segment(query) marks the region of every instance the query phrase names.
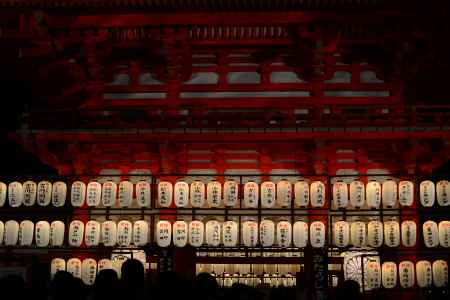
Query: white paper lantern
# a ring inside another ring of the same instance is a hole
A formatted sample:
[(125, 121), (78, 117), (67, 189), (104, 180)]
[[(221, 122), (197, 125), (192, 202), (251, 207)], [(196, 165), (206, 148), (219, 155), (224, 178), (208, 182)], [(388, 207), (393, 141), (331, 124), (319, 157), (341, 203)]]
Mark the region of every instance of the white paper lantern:
[(194, 247), (199, 247), (203, 245), (204, 239), (204, 226), (203, 222), (196, 220), (189, 222), (189, 244)]
[(446, 287), (448, 284), (448, 265), (446, 261), (442, 260), (437, 260), (432, 263), (433, 281), (434, 285), (439, 288)]
[(199, 181), (195, 181), (191, 183), (190, 189), (191, 205), (194, 207), (203, 207), (205, 204), (205, 186), (203, 182)]
[(117, 227), (117, 244), (122, 247), (129, 247), (131, 243), (132, 239), (132, 223), (126, 220), (122, 220), (118, 222)]
[(117, 184), (111, 181), (106, 181), (108, 182), (103, 183), (101, 197), (101, 201), (103, 205), (103, 206), (108, 207), (114, 206), (116, 204), (117, 192)]
[(399, 203), (403, 206), (411, 206), (413, 205), (414, 195), (414, 184), (410, 181), (400, 181), (398, 186), (399, 192), (398, 194), (399, 198)]
[(176, 247), (184, 247), (187, 245), (188, 239), (188, 224), (184, 221), (177, 221), (173, 223), (173, 242)]
[(384, 262), (382, 265), (382, 283), (383, 287), (387, 289), (391, 289), (394, 288), (397, 284), (397, 265), (393, 262)]
[(423, 235), (424, 242), (426, 247), (430, 248), (435, 247), (437, 247), (439, 243), (439, 238), (438, 225), (433, 221), (426, 221), (423, 225), (422, 227)]
[(185, 207), (189, 205), (189, 187), (188, 183), (181, 181), (179, 181), (175, 183), (174, 190), (174, 197), (175, 205), (178, 207)]
[(59, 181), (58, 181), (53, 184), (52, 193), (52, 205), (56, 207), (61, 207), (65, 205), (65, 203), (67, 192), (67, 187), (66, 183)]
[(430, 262), (425, 260), (421, 260), (416, 263), (416, 267), (417, 285), (421, 288), (423, 288), (430, 287), (432, 283), (432, 266)]
[(403, 261), (401, 262), (400, 262), (398, 270), (399, 274), (399, 278), (400, 286), (403, 288), (411, 288), (414, 286), (415, 280), (415, 272), (414, 263), (410, 261)]
[(311, 183), (310, 188), (311, 207), (324, 207), (326, 198), (325, 200), (326, 195), (325, 190), (325, 186), (322, 182), (318, 181), (314, 181), (316, 182)]
[(348, 222), (344, 221), (339, 221), (334, 224), (334, 244), (338, 247), (346, 247), (349, 245), (350, 239), (350, 226)]
[(3, 207), (6, 201), (7, 193), (7, 187), (5, 183), (1, 182), (0, 183), (0, 207)]
[(415, 222), (410, 220), (404, 220), (401, 225), (402, 245), (405, 247), (413, 247), (416, 245), (417, 237), (417, 226)]
[(286, 248), (291, 246), (292, 240), (292, 227), (290, 223), (286, 221), (281, 221), (277, 223), (277, 243), (279, 247)]
[(172, 232), (171, 223), (168, 221), (164, 220), (160, 220), (157, 224), (156, 229), (156, 241), (158, 246), (163, 247), (167, 247), (170, 245), (171, 241), (171, 230)]
[(71, 274), (72, 274), (73, 277), (82, 279), (81, 278), (82, 272), (82, 263), (80, 259), (76, 258), (70, 258), (67, 262), (67, 272)]
[(304, 181), (299, 181), (294, 184), (295, 203), (296, 205), (302, 207), (306, 207), (309, 205), (310, 197), (309, 185), (308, 182)]
[(5, 226), (3, 222), (1, 220), (0, 223), (0, 245), (2, 245), (4, 240)]
[(20, 223), (18, 235), (19, 246), (31, 246), (33, 242), (34, 228), (34, 223), (28, 220), (25, 220)]
[(369, 208), (378, 208), (380, 207), (382, 192), (380, 183), (375, 181), (369, 181), (366, 187), (366, 197)]
[(396, 221), (386, 221), (388, 222), (384, 222), (384, 237), (385, 245), (389, 247), (398, 247), (400, 244), (400, 238), (401, 240), (400, 231), (400, 226), (398, 222)]
[(265, 208), (271, 208), (275, 206), (276, 202), (276, 187), (274, 183), (269, 181), (268, 181), (261, 183), (261, 206)]
[(61, 221), (53, 221), (50, 226), (50, 245), (55, 247), (59, 247), (63, 246), (65, 233), (65, 224)]
[(215, 220), (211, 220), (206, 223), (205, 228), (206, 226), (206, 242), (209, 246), (213, 246), (215, 247), (219, 246), (219, 245), (221, 241), (221, 226), (219, 222)]
[(391, 208), (396, 206), (397, 200), (397, 188), (398, 190), (397, 183), (393, 180), (387, 180), (383, 182), (382, 187), (382, 198), (383, 206), (386, 208)]
[(103, 270), (109, 269), (113, 269), (113, 264), (111, 260), (109, 259), (102, 259), (98, 261), (98, 273)]
[(266, 219), (261, 221), (259, 226), (260, 232), (259, 231), (260, 238), (260, 242), (263, 247), (270, 247), (274, 244), (275, 238), (275, 225), (273, 221), (269, 220)]
[(95, 260), (91, 258), (87, 258), (83, 260), (81, 270), (82, 270), (81, 274), (81, 278), (83, 282), (87, 285), (92, 285), (94, 284), (97, 272), (97, 264)]
[(210, 207), (218, 207), (221, 205), (222, 191), (222, 187), (220, 182), (216, 181), (209, 181), (207, 185), (207, 202)]
[(420, 201), (423, 207), (431, 207), (434, 205), (435, 201), (435, 184), (431, 181), (427, 180), (420, 183)]
[(222, 224), (223, 236), (223, 242), (224, 246), (229, 247), (233, 247), (237, 245), (238, 239), (238, 225), (236, 222), (232, 221), (227, 221)]
[(242, 236), (243, 242), (246, 247), (255, 247), (258, 243), (258, 226), (257, 222), (251, 221), (247, 221), (243, 223), (243, 232)]
[(118, 200), (120, 207), (128, 207), (132, 205), (133, 193), (133, 183), (129, 181), (121, 181), (119, 185), (118, 192)]
[(312, 247), (315, 248), (321, 248), (325, 246), (326, 238), (326, 228), (323, 222), (319, 221), (315, 221), (310, 224), (310, 232), (309, 230), (310, 236), (310, 242)]
[(367, 228), (368, 234), (368, 239), (367, 239), (369, 247), (380, 247), (383, 243), (383, 223), (379, 221), (370, 221), (368, 224)]
[(283, 179), (277, 183), (277, 200), (280, 207), (291, 207), (292, 197), (292, 186), (290, 182), (286, 180)]
[(5, 223), (5, 238), (4, 236), (5, 245), (10, 246), (14, 246), (17, 244), (18, 240), (19, 224), (16, 220), (10, 220)]
[(139, 181), (136, 185), (136, 195), (137, 203), (139, 207), (150, 207), (151, 203), (151, 187), (149, 183), (145, 181)]
[(89, 247), (95, 246), (99, 246), (98, 245), (100, 241), (100, 234), (101, 232), (100, 223), (96, 221), (92, 220), (91, 220), (86, 223), (85, 228), (85, 235), (84, 237), (85, 245)]
[(70, 246), (75, 247), (80, 247), (82, 243), (84, 236), (84, 225), (83, 221), (75, 220), (70, 223), (69, 229), (68, 240)]
[(75, 207), (80, 207), (84, 205), (86, 196), (86, 184), (80, 181), (76, 181), (72, 184), (71, 191), (71, 205)]
[(309, 227), (307, 223), (302, 221), (298, 221), (294, 223), (293, 228), (293, 243), (295, 247), (299, 248), (303, 248), (307, 246), (309, 237)]
[(86, 201), (88, 206), (93, 207), (99, 206), (101, 198), (101, 192), (102, 188), (100, 183), (98, 182), (90, 182), (87, 186), (87, 192)]
[(229, 180), (224, 183), (224, 205), (228, 207), (232, 207), (237, 205), (239, 193), (239, 185), (236, 181)]
[(355, 208), (360, 208), (364, 206), (365, 202), (365, 190), (364, 183), (360, 181), (352, 181), (350, 184), (350, 204)]
[(439, 206), (449, 206), (450, 204), (450, 183), (446, 180), (440, 180), (436, 185), (436, 196)]
[(8, 185), (8, 198), (10, 207), (18, 207), (22, 204), (23, 200), (23, 187), (21, 183), (19, 182), (13, 182)]
[[(37, 189), (37, 185), (35, 182), (31, 181), (25, 181), (23, 185), (23, 204), (26, 206), (32, 206), (34, 205), (36, 201)], [(1, 191), (1, 186), (0, 189)]]
[(115, 222), (113, 221), (104, 221), (101, 226), (101, 239), (104, 246), (111, 247), (115, 246), (117, 241), (117, 226)]
[(52, 191), (52, 184), (48, 181), (42, 181), (38, 183), (37, 192), (37, 201), (38, 205), (43, 206), (47, 206), (49, 205), (51, 201)]
[(257, 182), (250, 181), (246, 183), (245, 182), (244, 189), (244, 207), (253, 208), (257, 208), (258, 206), (259, 191)]
[(346, 183), (342, 182), (337, 182), (333, 184), (333, 200), (335, 207), (339, 209), (342, 208), (346, 208), (348, 204), (348, 188)]
[(158, 198), (159, 206), (164, 207), (170, 207), (172, 203), (173, 193), (173, 188), (172, 183), (165, 181), (163, 181), (158, 183)]
[(366, 239), (367, 235), (366, 230), (366, 225), (365, 223), (360, 221), (355, 221), (357, 222), (352, 222), (351, 227), (351, 242), (353, 246), (358, 247), (365, 247), (367, 242)]
[(142, 246), (146, 245), (149, 241), (149, 225), (146, 221), (142, 220), (139, 220), (133, 223), (133, 244), (136, 246)]
[(381, 284), (381, 267), (379, 262), (377, 261), (370, 261), (367, 263), (366, 272), (368, 287), (371, 290), (380, 288)]
[(35, 242), (37, 247), (48, 247), (50, 240), (50, 224), (46, 221), (40, 221), (36, 223), (35, 228)]
[(53, 258), (51, 262), (50, 272), (51, 274), (51, 278), (53, 278), (55, 274), (59, 271), (66, 271), (66, 263), (64, 259), (60, 258)]
[(446, 248), (450, 247), (450, 221), (441, 221), (438, 225), (439, 238), (439, 242), (441, 246)]

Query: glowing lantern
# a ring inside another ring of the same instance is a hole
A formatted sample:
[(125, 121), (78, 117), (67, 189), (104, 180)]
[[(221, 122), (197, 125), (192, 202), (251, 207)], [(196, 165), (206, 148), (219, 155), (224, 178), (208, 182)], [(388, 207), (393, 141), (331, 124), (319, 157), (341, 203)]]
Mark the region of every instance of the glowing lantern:
[(101, 198), (101, 203), (102, 201), (103, 206), (108, 207), (114, 206), (116, 204), (117, 192), (117, 184), (111, 181), (106, 181), (108, 182), (103, 183)]
[(204, 239), (204, 226), (203, 222), (196, 220), (189, 222), (189, 244), (194, 247), (199, 247), (203, 245)]
[(271, 208), (275, 206), (276, 200), (276, 187), (274, 183), (269, 181), (268, 181), (261, 183), (261, 206), (265, 208)]
[(80, 207), (84, 205), (86, 196), (86, 186), (83, 182), (79, 181), (75, 181), (72, 185), (71, 190), (71, 205), (75, 207)]
[(220, 182), (216, 181), (209, 181), (207, 185), (207, 202), (210, 207), (218, 207), (221, 205), (222, 191), (222, 187)]
[(132, 183), (128, 181), (121, 181), (119, 185), (118, 192), (118, 198), (119, 206), (122, 207), (128, 207), (132, 205), (133, 193), (133, 183)]
[(294, 184), (295, 203), (296, 205), (302, 207), (306, 207), (309, 205), (310, 197), (309, 185), (308, 182), (304, 181), (299, 181)]
[(156, 229), (156, 241), (158, 246), (163, 247), (167, 247), (170, 245), (171, 241), (171, 233), (172, 229), (171, 224), (169, 221), (164, 220), (160, 220), (157, 224)]
[(179, 181), (175, 183), (174, 188), (174, 197), (175, 205), (178, 207), (185, 207), (189, 205), (189, 187), (188, 183), (181, 181)]
[(69, 233), (68, 237), (69, 245), (75, 247), (80, 247), (83, 240), (84, 234), (84, 223), (78, 220), (75, 220), (70, 223), (69, 229)]
[(48, 247), (50, 239), (50, 224), (46, 221), (40, 221), (36, 223), (35, 228), (35, 242), (37, 247)]
[(100, 234), (101, 232), (100, 225), (97, 221), (91, 220), (86, 223), (85, 228), (85, 235), (84, 237), (85, 245), (89, 247), (95, 246), (99, 246), (98, 245), (100, 241)]
[[(35, 182), (31, 181), (25, 181), (23, 185), (23, 204), (26, 206), (32, 206), (35, 204), (36, 200), (37, 190), (37, 186)], [(1, 186), (0, 189), (1, 191)]]
[(98, 182), (89, 182), (87, 186), (87, 192), (86, 201), (88, 206), (93, 207), (99, 206), (101, 198), (101, 192), (102, 188), (100, 183)]
[(122, 247), (129, 247), (131, 243), (132, 239), (132, 231), (133, 227), (130, 221), (124, 220), (122, 220), (118, 222), (117, 227), (117, 244)]
[(38, 183), (37, 192), (37, 201), (38, 205), (43, 206), (47, 206), (49, 205), (51, 201), (52, 191), (52, 185), (50, 182), (46, 181), (42, 181)]
[(203, 182), (199, 181), (195, 181), (191, 183), (190, 189), (191, 205), (194, 207), (203, 207), (205, 204), (205, 185)]
[(23, 200), (23, 187), (21, 183), (19, 182), (13, 182), (9, 184), (8, 189), (8, 198), (10, 207), (18, 207), (22, 204)]
[(258, 206), (258, 202), (259, 194), (258, 185), (256, 182), (250, 181), (244, 185), (244, 207), (253, 208), (257, 208)]
[(59, 181), (58, 181), (53, 184), (51, 200), (52, 201), (52, 205), (56, 207), (61, 207), (65, 205), (65, 203), (67, 192), (67, 187), (66, 183)]
[(365, 202), (365, 190), (364, 185), (365, 184), (360, 181), (354, 181), (350, 183), (350, 204), (355, 208), (360, 208), (364, 206)]
[(427, 180), (420, 183), (420, 201), (423, 207), (431, 207), (434, 205), (435, 201), (435, 184), (431, 181)]
[(342, 182), (336, 182), (333, 186), (333, 200), (335, 207), (339, 209), (344, 208), (346, 208), (348, 204), (348, 188), (346, 183)]

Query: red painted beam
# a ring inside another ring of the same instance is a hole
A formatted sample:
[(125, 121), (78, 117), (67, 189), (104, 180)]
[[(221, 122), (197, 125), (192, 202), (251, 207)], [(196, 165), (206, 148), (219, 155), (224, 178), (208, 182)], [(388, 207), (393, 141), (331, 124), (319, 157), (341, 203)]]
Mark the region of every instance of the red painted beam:
[(255, 12), (147, 12), (143, 14), (106, 14), (73, 16), (60, 14), (51, 16), (48, 21), (49, 27), (54, 29), (71, 28), (92, 28), (93, 23), (98, 28), (127, 28), (137, 26), (188, 25), (207, 25), (211, 24), (218, 25), (228, 25), (232, 26), (243, 25), (277, 25), (302, 24), (316, 22), (336, 22), (346, 24), (352, 23), (367, 24), (377, 24), (384, 25), (391, 22), (399, 23), (406, 22), (417, 22), (416, 15), (401, 10), (393, 11), (372, 10), (364, 12), (359, 11), (356, 13), (343, 11), (339, 13), (332, 11), (313, 11)]
[(69, 142), (77, 141), (81, 143), (139, 143), (155, 143), (164, 142), (185, 143), (194, 142), (237, 143), (242, 142), (247, 143), (251, 141), (255, 143), (260, 142), (270, 142), (275, 143), (289, 141), (312, 140), (328, 140), (363, 141), (376, 140), (381, 141), (405, 139), (446, 139), (450, 138), (450, 131), (369, 131), (359, 132), (340, 130), (333, 130), (324, 132), (320, 131), (278, 132), (257, 133), (247, 132), (240, 132), (230, 133), (226, 132), (214, 133), (204, 132), (200, 133), (133, 133), (125, 131), (121, 134), (117, 133), (106, 134), (101, 131), (97, 133), (90, 131), (74, 133), (70, 131), (66, 132), (55, 132), (49, 131), (43, 132), (29, 133), (32, 135), (22, 135), (22, 133), (13, 134), (10, 136), (18, 140), (34, 138), (37, 143), (45, 143), (50, 141)]

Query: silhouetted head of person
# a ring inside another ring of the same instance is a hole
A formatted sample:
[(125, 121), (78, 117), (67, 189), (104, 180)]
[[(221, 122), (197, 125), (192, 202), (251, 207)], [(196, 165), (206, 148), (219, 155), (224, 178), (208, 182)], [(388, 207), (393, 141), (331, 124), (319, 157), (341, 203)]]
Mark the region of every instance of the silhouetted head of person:
[(119, 280), (117, 274), (114, 270), (108, 269), (104, 269), (97, 274), (93, 288), (93, 299), (113, 299), (117, 297), (117, 291), (119, 284)]
[(69, 272), (63, 271), (58, 271), (54, 276), (51, 282), (50, 287), (50, 298), (55, 300), (62, 299), (76, 299), (76, 294), (75, 296), (76, 291), (75, 282), (73, 276)]
[(217, 294), (219, 289), (218, 284), (216, 280), (211, 274), (207, 273), (201, 273), (196, 276), (194, 284), (196, 291), (196, 293), (199, 293), (203, 295), (215, 295)]
[(345, 280), (342, 284), (338, 289), (337, 295), (337, 299), (356, 300), (361, 298), (360, 284), (356, 281), (352, 280)]
[(133, 287), (142, 287), (144, 283), (144, 268), (143, 264), (139, 260), (133, 259), (127, 259), (123, 264), (121, 268), (121, 281), (124, 286)]

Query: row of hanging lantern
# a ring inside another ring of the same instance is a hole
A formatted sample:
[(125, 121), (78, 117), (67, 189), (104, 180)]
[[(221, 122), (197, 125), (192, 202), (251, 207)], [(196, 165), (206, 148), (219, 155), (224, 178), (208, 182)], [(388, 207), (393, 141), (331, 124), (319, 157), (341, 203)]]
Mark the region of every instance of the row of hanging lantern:
[(52, 278), (58, 271), (66, 271), (72, 274), (76, 278), (80, 278), (84, 283), (88, 285), (92, 285), (95, 281), (96, 276), (101, 270), (110, 269), (116, 271), (117, 274), (120, 275), (123, 261), (119, 260), (101, 259), (97, 262), (94, 258), (86, 258), (82, 260), (78, 258), (71, 258), (66, 261), (62, 258), (54, 258), (51, 262), (50, 269), (50, 273)]
[[(387, 180), (381, 183), (377, 181), (369, 181), (366, 186), (362, 181), (354, 181), (349, 184), (342, 182), (333, 183), (333, 205), (337, 208), (378, 208), (382, 206), (386, 208), (392, 208), (398, 204), (405, 207), (412, 206), (414, 202), (414, 184), (410, 181), (401, 181)], [(257, 208), (260, 202), (262, 208), (285, 207), (291, 207), (292, 198), (296, 207), (323, 207), (326, 202), (325, 195), (326, 191), (324, 183), (316, 180), (310, 184), (306, 181), (299, 181), (293, 184), (286, 180), (282, 180), (277, 183), (266, 181), (261, 184), (251, 181), (244, 184), (243, 189), (242, 206), (248, 208)], [(223, 185), (217, 181), (211, 181), (206, 184), (197, 180), (189, 184), (183, 181), (178, 181), (174, 184), (167, 181), (160, 181), (157, 186), (157, 199), (159, 207), (169, 207), (173, 204), (177, 207), (234, 207), (238, 205), (239, 199), (239, 184), (235, 181), (226, 181)], [(100, 206), (109, 207), (113, 206), (128, 207), (133, 205), (134, 194), (138, 207), (149, 207), (151, 203), (151, 184), (145, 181), (140, 181), (135, 184), (129, 181), (122, 181), (118, 184), (109, 180), (102, 184), (95, 181), (86, 184), (80, 181), (76, 181), (72, 184), (70, 193), (71, 205), (75, 207), (86, 205), (92, 207)], [(56, 207), (64, 206), (68, 189), (66, 183), (60, 181), (53, 183), (46, 181), (42, 181), (37, 184), (31, 180), (24, 183), (13, 182), (8, 185), (0, 182), (0, 206), (4, 206), (7, 197), (10, 207), (27, 206), (32, 206), (36, 203), (41, 206), (47, 206), (51, 204)], [(432, 181), (427, 180), (420, 183), (420, 203), (425, 207), (432, 207), (436, 202), (441, 206), (450, 206), (450, 185), (448, 181), (442, 180), (435, 185)]]
[(401, 261), (398, 265), (394, 262), (384, 262), (381, 266), (379, 261), (373, 260), (368, 262), (364, 271), (364, 276), (367, 283), (367, 288), (371, 290), (380, 288), (382, 286), (387, 289), (391, 289), (396, 287), (399, 284), (401, 288), (411, 288), (415, 286), (422, 288), (432, 287), (433, 283), (435, 287), (442, 288), (447, 286), (448, 282), (448, 263), (444, 260), (437, 260), (432, 263), (430, 261), (424, 260), (417, 261), (415, 265), (412, 261)]
[[(400, 223), (396, 221), (387, 221), (383, 222), (375, 220), (367, 223), (360, 221), (353, 222), (339, 221), (334, 223), (332, 244), (338, 247), (381, 247), (383, 244), (388, 247), (414, 247), (417, 243), (417, 224), (413, 221), (407, 220)], [(271, 247), (275, 245), (282, 248), (293, 247), (304, 248), (309, 244), (316, 249), (326, 246), (327, 237), (325, 224), (319, 221), (315, 221), (309, 224), (303, 221), (297, 221), (292, 225), (287, 221), (281, 221), (276, 224), (271, 220), (265, 219), (258, 223), (254, 221), (246, 221), (242, 223), (242, 244), (248, 247)], [(188, 244), (195, 247), (200, 247), (205, 244), (216, 247), (222, 245), (229, 247), (237, 246), (239, 241), (238, 223), (233, 221), (220, 222), (216, 220), (210, 220), (205, 223), (195, 220), (190, 222), (178, 221), (172, 223), (166, 220), (161, 220), (156, 223), (155, 240), (159, 247), (169, 247), (172, 243), (177, 247), (183, 247)], [(94, 247), (102, 244), (109, 247), (118, 246), (122, 247), (137, 246), (143, 246), (151, 242), (150, 237), (150, 224), (144, 220), (139, 220), (132, 223), (126, 220), (117, 222), (109, 220), (101, 223), (94, 220), (89, 221), (85, 224), (81, 221), (75, 220), (70, 223), (67, 240), (70, 247), (79, 247), (83, 244), (88, 247)], [(9, 220), (4, 224), (0, 221), (0, 239), (7, 246), (31, 246), (34, 242), (37, 247), (62, 247), (65, 240), (65, 224), (60, 221), (55, 221), (50, 224), (46, 221), (40, 221), (35, 224), (27, 219), (19, 223), (14, 220)], [(442, 221), (438, 224), (433, 221), (426, 221), (422, 226), (423, 241), (426, 247), (431, 248), (440, 246), (446, 248), (450, 248), (450, 221)]]
[(265, 274), (261, 277), (262, 276), (255, 276), (254, 274), (250, 274), (242, 275), (237, 273), (233, 274), (224, 273), (220, 275), (210, 274), (215, 277), (220, 287), (232, 287), (233, 284), (241, 283), (250, 286), (257, 286), (262, 285), (269, 286), (274, 288), (282, 286), (283, 287), (292, 287), (296, 285), (296, 278), (291, 274), (286, 274), (282, 275), (278, 274)]

